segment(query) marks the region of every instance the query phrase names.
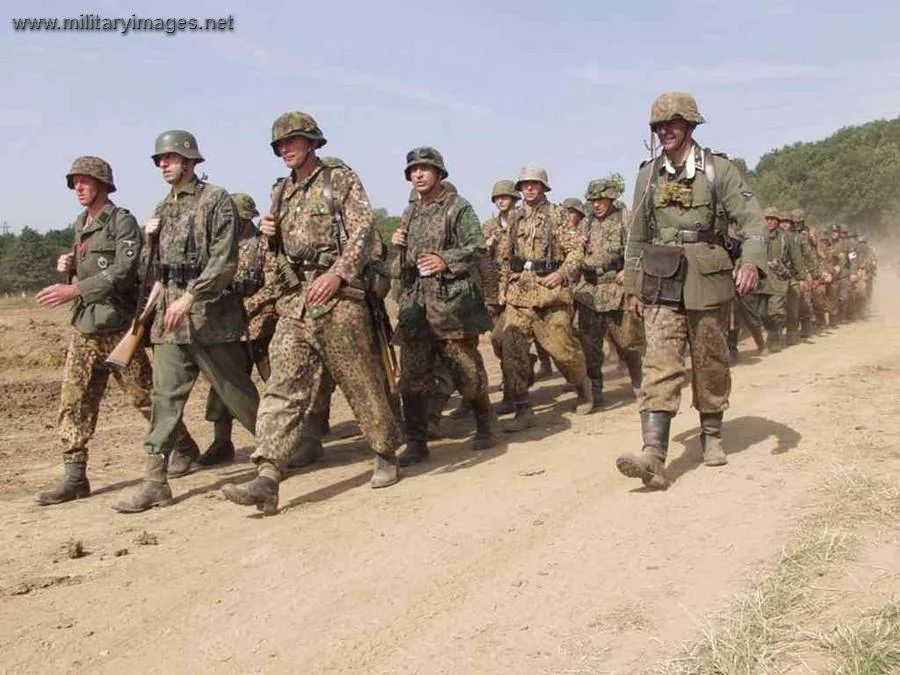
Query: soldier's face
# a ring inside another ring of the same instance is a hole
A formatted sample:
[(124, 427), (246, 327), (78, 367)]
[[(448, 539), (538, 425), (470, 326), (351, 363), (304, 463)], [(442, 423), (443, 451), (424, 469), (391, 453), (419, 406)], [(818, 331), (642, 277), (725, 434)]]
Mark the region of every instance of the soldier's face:
[(311, 142), (307, 139), (301, 136), (296, 136), (280, 140), (277, 144), (278, 151), (285, 165), (292, 170), (299, 168), (306, 160), (311, 149)]
[(513, 197), (505, 195), (495, 198), (495, 203), (498, 209), (501, 213), (505, 213), (509, 211), (512, 207), (514, 203)]
[(92, 177), (84, 175), (75, 175), (73, 178), (73, 187), (78, 201), (81, 206), (88, 206), (93, 203), (101, 189), (101, 183)]
[(533, 204), (541, 200), (545, 193), (545, 186), (539, 181), (525, 181), (520, 184), (523, 197), (526, 203)]
[(839, 231), (832, 231), (831, 236), (832, 236), (832, 240), (836, 241), (840, 239), (841, 236)]
[(567, 209), (566, 212), (567, 221), (568, 225), (572, 228), (576, 228), (579, 224), (583, 217), (581, 213), (580, 213), (574, 209)]
[(781, 229), (784, 231), (790, 231), (792, 228), (792, 222), (783, 220), (779, 223)]
[(410, 171), (410, 180), (415, 190), (421, 195), (427, 194), (433, 190), (440, 180), (440, 173), (435, 167), (428, 165), (416, 165)]
[(612, 206), (613, 201), (608, 198), (602, 198), (600, 199), (595, 199), (591, 201), (592, 209), (595, 216), (600, 219), (604, 218), (609, 212)]
[(171, 185), (175, 185), (181, 180), (185, 173), (187, 168), (185, 159), (179, 155), (174, 153), (165, 153), (159, 157), (159, 167), (163, 177), (166, 182)]
[(692, 130), (689, 123), (682, 119), (674, 119), (656, 124), (654, 130), (664, 150), (668, 152), (674, 152), (683, 146), (685, 142), (690, 139)]
[(764, 220), (766, 221), (767, 228), (770, 232), (773, 231), (779, 227), (779, 220), (776, 218), (768, 217)]

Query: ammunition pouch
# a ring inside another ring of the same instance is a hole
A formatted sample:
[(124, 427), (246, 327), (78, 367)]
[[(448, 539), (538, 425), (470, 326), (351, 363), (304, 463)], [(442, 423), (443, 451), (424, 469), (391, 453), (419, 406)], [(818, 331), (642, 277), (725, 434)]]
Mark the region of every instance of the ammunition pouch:
[(165, 285), (171, 284), (179, 288), (184, 288), (192, 281), (198, 278), (202, 272), (202, 268), (199, 264), (193, 263), (179, 263), (169, 264), (157, 263), (154, 271), (157, 279)]
[(624, 269), (624, 255), (619, 255), (609, 259), (602, 266), (594, 267), (583, 265), (581, 269), (583, 279), (588, 283), (596, 285), (604, 275), (610, 272), (617, 272)]
[(686, 266), (683, 248), (679, 246), (649, 245), (644, 249), (641, 259), (641, 276), (640, 299), (644, 304), (654, 305), (681, 306), (686, 270)]
[(228, 290), (229, 292), (244, 298), (250, 297), (256, 294), (264, 285), (264, 280), (258, 270), (249, 270), (245, 277), (234, 279), (230, 285)]
[(534, 272), (538, 276), (545, 276), (556, 272), (562, 266), (559, 262), (551, 260), (530, 260), (522, 258), (518, 256), (512, 256), (510, 260), (510, 268), (513, 273), (520, 273), (526, 271)]

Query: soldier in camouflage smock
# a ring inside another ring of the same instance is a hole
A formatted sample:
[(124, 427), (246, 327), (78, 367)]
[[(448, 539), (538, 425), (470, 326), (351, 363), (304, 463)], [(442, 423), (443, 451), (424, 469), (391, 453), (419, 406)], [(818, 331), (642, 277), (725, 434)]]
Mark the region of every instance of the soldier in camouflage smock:
[(234, 503), (256, 507), (267, 515), (277, 513), (280, 483), (286, 473), (288, 461), (302, 439), (309, 406), (319, 393), (326, 370), (345, 396), (376, 457), (370, 485), (375, 489), (395, 484), (399, 479), (396, 451), (403, 436), (385, 385), (385, 373), (373, 347), (376, 335), (366, 302), (367, 274), (381, 242), (376, 233), (374, 214), (359, 176), (338, 158), (320, 158), (315, 152), (327, 142), (316, 121), (306, 113), (295, 111), (282, 114), (273, 122), (271, 149), (291, 171), (275, 192), (272, 209), (260, 222), (261, 231), (271, 238), (278, 255), (278, 297), (276, 305), (279, 317), (269, 349), (271, 372), (261, 403), (256, 433), (257, 447), (251, 458), (257, 466), (257, 477), (247, 484), (225, 486), (222, 494)]
[(591, 380), (595, 407), (603, 404), (603, 350), (605, 336), (609, 337), (622, 363), (627, 367), (635, 396), (639, 395), (641, 376), (641, 354), (643, 347), (643, 325), (630, 313), (625, 311), (624, 270), (626, 227), (621, 211), (615, 206), (623, 187), (615, 177), (591, 180), (585, 194), (585, 199), (591, 204), (592, 214), (583, 221), (579, 235), (585, 251), (581, 269), (581, 281), (574, 287), (573, 295), (577, 307), (579, 335), (586, 360), (588, 376)]
[[(659, 96), (652, 105), (649, 123), (664, 151), (642, 165), (638, 175), (626, 257), (626, 289), (632, 311), (643, 317), (646, 343), (640, 408), (643, 440), (642, 453), (620, 455), (616, 466), (624, 475), (640, 479), (650, 488), (665, 489), (669, 484), (663, 468), (666, 462), (671, 417), (679, 410), (685, 378), (685, 356), (689, 349), (692, 363), (693, 405), (699, 411), (704, 463), (712, 467), (728, 463), (721, 441), (723, 411), (728, 407), (731, 384), (729, 351), (727, 342), (728, 314), (735, 290), (742, 296), (754, 290), (765, 265), (762, 211), (739, 170), (726, 156), (702, 148), (693, 138), (694, 127), (704, 122), (693, 95), (672, 91)], [(724, 245), (731, 221), (743, 237), (741, 258), (734, 265)]]
[[(254, 225), (253, 219), (259, 216), (255, 203), (250, 195), (243, 193), (232, 194), (238, 217), (237, 237), (238, 241), (238, 262), (236, 274), (229, 291), (241, 297), (248, 326), (243, 342), (249, 351), (248, 365), (252, 368), (254, 363), (261, 378), (265, 382), (269, 375), (268, 348), (277, 320), (274, 289), (275, 275), (274, 255), (267, 255), (266, 242)], [(234, 446), (232, 440), (233, 418), (212, 386), (207, 397), (205, 418), (214, 424), (214, 436), (212, 444), (197, 460), (200, 465), (209, 466), (234, 460)]]
[(484, 253), (484, 235), (471, 205), (442, 182), (448, 175), (442, 155), (432, 147), (418, 147), (407, 153), (404, 175), (418, 193), (419, 199), (411, 203), (402, 217), (402, 226), (393, 234), (392, 243), (398, 250), (396, 265), (401, 284), (396, 339), (401, 346), (400, 369), (400, 387), (406, 427), (407, 448), (400, 457), (401, 467), (424, 461), (429, 455), (427, 443), (427, 387), (434, 379), (434, 368), (438, 358), (451, 374), (454, 385), (475, 413), (476, 429), (473, 450), (491, 448), (491, 411), (487, 391), (487, 374), (478, 346), (478, 335), (491, 329), (490, 317), (484, 299), (476, 260)]
[(229, 291), (238, 263), (236, 232), (237, 216), (235, 205), (228, 192), (197, 177), (194, 167), (204, 160), (193, 135), (183, 130), (170, 130), (158, 136), (152, 158), (171, 190), (155, 209), (153, 218), (146, 225), (147, 233), (159, 236), (154, 274), (160, 289), (150, 334), (153, 351), (153, 387), (151, 420), (144, 444), (148, 454), (144, 482), (132, 496), (112, 506), (118, 512), (133, 513), (168, 503), (173, 498), (166, 474), (177, 475), (187, 474), (200, 452), (185, 454), (171, 444), (172, 433), (182, 421), (186, 401), (201, 371), (232, 414), (251, 434), (255, 427), (259, 395), (251, 379), (247, 350), (240, 344), (246, 328), (240, 297)]
[[(36, 496), (39, 505), (55, 504), (89, 496), (91, 491), (86, 472), (89, 442), (95, 431), (99, 408), (110, 374), (104, 361), (128, 330), (136, 309), (138, 271), (142, 246), (141, 233), (135, 218), (128, 210), (113, 203), (107, 196), (116, 191), (111, 166), (100, 157), (84, 156), (76, 159), (66, 177), (68, 187), (75, 191), (79, 202), (86, 209), (76, 217), (74, 225), (75, 252), (59, 256), (57, 271), (70, 275), (68, 283), (50, 285), (35, 296), (42, 307), (54, 307), (74, 301), (71, 322), (74, 328), (68, 347), (62, 382), (59, 415), (59, 435), (63, 445), (64, 480), (56, 487)], [(146, 352), (139, 348), (126, 368), (112, 373), (125, 394), (146, 419), (150, 419), (152, 371)], [(182, 423), (175, 431), (177, 444), (187, 452), (196, 446)]]
[(563, 210), (546, 199), (550, 187), (546, 171), (540, 167), (526, 166), (521, 169), (515, 189), (523, 193), (524, 203), (517, 207), (510, 220), (510, 231), (501, 255), (501, 303), (506, 306), (502, 365), (506, 390), (516, 409), (515, 417), (505, 428), (511, 432), (524, 430), (532, 424), (533, 416), (528, 394), (530, 371), (529, 348), (532, 338), (548, 351), (565, 379), (578, 390), (577, 414), (589, 414), (593, 408), (591, 383), (587, 376), (585, 358), (572, 326), (573, 304), (571, 285), (577, 281), (584, 253), (576, 234), (565, 227)]

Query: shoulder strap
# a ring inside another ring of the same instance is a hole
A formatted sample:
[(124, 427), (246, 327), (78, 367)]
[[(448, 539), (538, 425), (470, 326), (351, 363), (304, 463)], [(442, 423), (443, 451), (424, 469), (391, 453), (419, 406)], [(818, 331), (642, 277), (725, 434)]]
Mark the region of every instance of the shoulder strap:
[(713, 216), (713, 221), (710, 227), (714, 228), (718, 217), (718, 199), (716, 179), (716, 175), (712, 152), (709, 148), (703, 148), (704, 168), (704, 172), (708, 180), (710, 192), (710, 206)]
[[(195, 231), (195, 214), (192, 210), (188, 220), (188, 229), (185, 247), (186, 259), (188, 264), (196, 264), (198, 260)], [(201, 181), (197, 192), (197, 196), (201, 195), (206, 184)], [(209, 237), (207, 231), (206, 241), (208, 247), (209, 242)]]
[(455, 219), (454, 215), (458, 214), (458, 209), (455, 208), (457, 204), (457, 195), (450, 195), (449, 203), (445, 213), (444, 236), (443, 248), (448, 249), (452, 247), (456, 238), (454, 235), (456, 234), (455, 226)]
[(645, 212), (645, 218), (650, 230), (650, 238), (653, 239), (658, 235), (658, 228), (654, 204), (654, 197), (656, 185), (658, 181), (659, 165), (662, 154), (655, 156), (650, 166), (650, 177), (643, 197), (644, 201), (643, 207)]
[(336, 205), (332, 180), (332, 166), (326, 165), (322, 168), (323, 184), (323, 194), (328, 204), (329, 211), (332, 227), (332, 235), (338, 250), (338, 254), (341, 255), (343, 251), (343, 244), (347, 239), (347, 234), (344, 226), (342, 214)]

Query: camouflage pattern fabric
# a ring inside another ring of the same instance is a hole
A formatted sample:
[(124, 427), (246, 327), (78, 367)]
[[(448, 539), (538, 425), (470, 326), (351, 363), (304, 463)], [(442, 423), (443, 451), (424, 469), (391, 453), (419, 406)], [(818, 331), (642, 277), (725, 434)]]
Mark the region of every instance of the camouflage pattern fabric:
[(578, 341), (574, 336), (571, 305), (538, 309), (508, 305), (505, 312), (505, 327), (503, 331), (502, 363), (505, 391), (511, 402), (520, 403), (526, 400), (532, 369), (529, 351), (532, 339), (541, 345), (550, 355), (555, 365), (570, 385), (580, 385), (586, 376), (585, 356)]
[(238, 265), (235, 277), (235, 283), (253, 276), (262, 280), (263, 285), (255, 294), (242, 298), (247, 324), (246, 334), (252, 342), (273, 336), (278, 317), (275, 305), (277, 298), (277, 268), (274, 255), (268, 252), (263, 235), (253, 229), (251, 224), (246, 234), (238, 239)]
[(372, 349), (360, 349), (360, 345), (371, 345), (374, 341), (370, 318), (363, 304), (355, 301), (344, 300), (335, 304), (327, 314), (316, 317), (308, 315), (302, 319), (286, 316), (280, 316), (269, 350), (272, 372), (261, 401), (256, 432), (257, 447), (251, 458), (255, 463), (266, 459), (284, 471), (288, 460), (300, 442), (310, 406), (317, 397), (327, 372), (344, 394), (372, 450), (380, 454), (390, 454), (400, 446), (403, 437), (400, 425), (387, 394), (384, 372)]
[(639, 411), (663, 411), (676, 414), (681, 403), (681, 391), (686, 382), (685, 355), (689, 350), (692, 367), (693, 407), (701, 413), (716, 413), (725, 411), (728, 407), (731, 387), (730, 356), (727, 341), (728, 304), (712, 310), (691, 310), (681, 311), (665, 306), (646, 307), (644, 317), (646, 348), (643, 363), (642, 393)]
[(106, 185), (108, 195), (116, 192), (112, 169), (108, 162), (99, 157), (93, 156), (83, 156), (75, 159), (69, 171), (66, 176), (67, 185), (70, 189), (74, 189), (74, 179), (76, 175), (81, 175), (91, 177)]
[[(574, 289), (573, 294), (576, 303), (596, 312), (602, 312), (618, 310), (624, 307), (625, 293), (624, 286), (616, 282), (618, 271), (624, 267), (626, 231), (621, 211), (614, 210), (601, 220), (592, 215), (582, 223), (580, 237), (586, 240), (585, 256), (581, 266), (592, 268), (596, 271), (596, 277), (589, 281), (584, 275)], [(608, 269), (617, 259), (621, 262), (617, 265), (618, 269)]]
[(603, 378), (602, 371), (604, 359), (603, 347), (604, 339), (608, 336), (621, 362), (627, 367), (631, 381), (634, 386), (640, 386), (644, 337), (642, 323), (631, 314), (623, 310), (597, 312), (581, 304), (578, 309), (578, 332), (586, 362), (587, 374), (597, 389), (602, 389)]
[(402, 395), (416, 395), (435, 394), (434, 373), (441, 367), (446, 368), (456, 389), (464, 400), (472, 401), (487, 394), (487, 375), (484, 363), (478, 348), (478, 336), (471, 335), (459, 340), (427, 339), (407, 340), (403, 345), (400, 356), (400, 377), (399, 388)]
[[(184, 265), (188, 263), (188, 233), (192, 222), (200, 275), (182, 288), (170, 281), (159, 299), (150, 337), (153, 344), (226, 343), (240, 340), (246, 329), (240, 298), (226, 291), (236, 272), (238, 255), (236, 236), (237, 217), (235, 205), (229, 194), (220, 187), (196, 179), (167, 196), (155, 209), (154, 215), (160, 219), (159, 240), (159, 262), (164, 265)], [(172, 333), (164, 333), (165, 309), (188, 291), (195, 297), (189, 315)]]

